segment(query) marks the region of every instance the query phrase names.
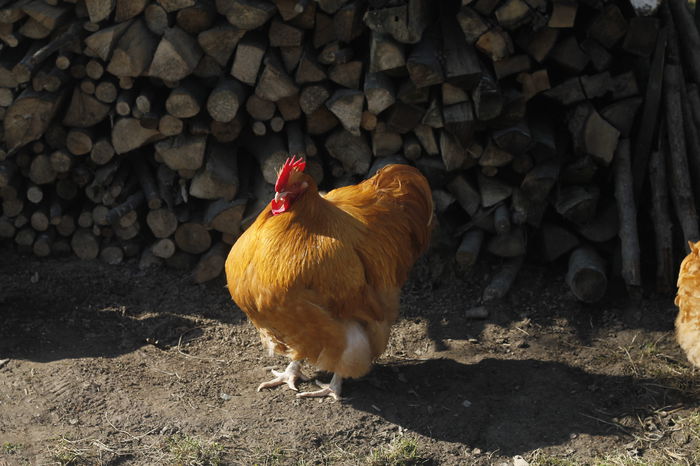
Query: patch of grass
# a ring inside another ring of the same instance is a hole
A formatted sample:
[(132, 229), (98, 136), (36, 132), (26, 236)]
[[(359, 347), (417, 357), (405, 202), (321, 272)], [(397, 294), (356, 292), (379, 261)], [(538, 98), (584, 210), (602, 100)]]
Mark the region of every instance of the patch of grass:
[(4, 444), (3, 442), (1, 449), (2, 453), (9, 454), (15, 454), (19, 452), (24, 446), (22, 444), (9, 442), (5, 442)]
[(223, 451), (223, 446), (215, 442), (206, 442), (196, 437), (185, 435), (175, 435), (168, 438), (166, 444), (167, 450), (171, 457), (171, 463), (180, 466), (215, 466), (221, 464), (221, 455)]
[(429, 458), (425, 456), (416, 440), (402, 436), (397, 436), (388, 445), (373, 449), (367, 458), (366, 463), (372, 466), (409, 466), (426, 464), (429, 462)]
[(62, 466), (75, 466), (89, 463), (86, 449), (80, 447), (78, 441), (73, 441), (65, 437), (62, 437), (53, 445), (49, 447), (49, 453), (52, 460)]

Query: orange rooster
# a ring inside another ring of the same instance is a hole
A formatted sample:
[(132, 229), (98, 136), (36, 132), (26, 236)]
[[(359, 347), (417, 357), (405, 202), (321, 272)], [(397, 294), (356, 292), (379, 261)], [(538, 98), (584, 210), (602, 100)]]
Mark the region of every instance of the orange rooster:
[(675, 303), (679, 310), (675, 323), (677, 341), (686, 354), (689, 361), (695, 366), (700, 368), (700, 242), (695, 243), (689, 242), (690, 252), (681, 263), (677, 284), (678, 288)]
[(387, 344), (391, 326), (398, 316), (400, 290), (412, 266), (428, 245), (433, 215), (432, 195), (427, 181), (417, 169), (407, 165), (388, 165), (360, 184), (336, 189), (321, 196), (314, 180), (304, 172), (305, 162), (293, 157), (286, 161), (279, 173), (275, 188), (275, 197), (232, 247), (225, 266), (228, 287), (234, 301), (247, 315), (259, 331), (262, 342), (271, 351), (286, 355), (292, 360), (284, 372), (273, 371), (274, 379), (259, 386), (258, 390), (284, 384), (295, 391), (297, 380), (309, 380), (301, 373), (301, 360), (306, 359), (319, 369), (335, 373), (329, 385), (319, 384), (322, 390), (300, 393), (296, 396), (330, 396), (338, 400), (341, 393), (342, 378), (358, 378), (368, 372), (374, 359), (383, 352)]

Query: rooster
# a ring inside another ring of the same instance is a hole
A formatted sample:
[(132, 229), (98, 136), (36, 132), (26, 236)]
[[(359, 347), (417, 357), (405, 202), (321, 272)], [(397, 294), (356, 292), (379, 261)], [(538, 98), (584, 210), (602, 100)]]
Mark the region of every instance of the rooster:
[(343, 379), (361, 377), (369, 371), (373, 362), (386, 348), (391, 326), (398, 317), (400, 290), (417, 258), (425, 251), (429, 242), (433, 213), (431, 190), (425, 177), (414, 167), (398, 164), (385, 166), (372, 177), (356, 185), (342, 187), (321, 195), (312, 177), (304, 173), (305, 161), (293, 157), (286, 161), (279, 172), (275, 187), (275, 196), (232, 247), (225, 265), (228, 288), (234, 301), (247, 315), (259, 332), (263, 345), (270, 351), (288, 356), (292, 360), (283, 372), (272, 371), (275, 379), (259, 385), (258, 390), (285, 384), (296, 392), (298, 380), (308, 380), (301, 371), (301, 361), (305, 359), (319, 369), (333, 373), (330, 384), (317, 383), (322, 389), (296, 394), (300, 397), (328, 396), (339, 400)]
[(677, 284), (678, 290), (674, 303), (679, 309), (675, 324), (677, 342), (685, 352), (689, 361), (695, 366), (700, 368), (700, 242), (695, 243), (689, 242), (690, 252), (681, 263)]

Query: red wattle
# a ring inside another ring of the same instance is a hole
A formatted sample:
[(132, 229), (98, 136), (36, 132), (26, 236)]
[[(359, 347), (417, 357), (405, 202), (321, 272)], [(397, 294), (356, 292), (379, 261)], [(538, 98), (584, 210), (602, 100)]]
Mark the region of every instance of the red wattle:
[(287, 211), (289, 207), (289, 199), (286, 197), (282, 197), (279, 201), (275, 199), (271, 200), (271, 211), (273, 215), (277, 215), (283, 213)]

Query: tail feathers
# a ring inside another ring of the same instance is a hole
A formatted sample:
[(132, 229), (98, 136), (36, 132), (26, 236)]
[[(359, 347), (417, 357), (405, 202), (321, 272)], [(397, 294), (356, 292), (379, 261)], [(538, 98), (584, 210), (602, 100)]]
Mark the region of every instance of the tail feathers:
[(695, 319), (683, 319), (680, 313), (676, 321), (676, 340), (685, 353), (689, 361), (696, 367), (700, 368), (700, 323)]

